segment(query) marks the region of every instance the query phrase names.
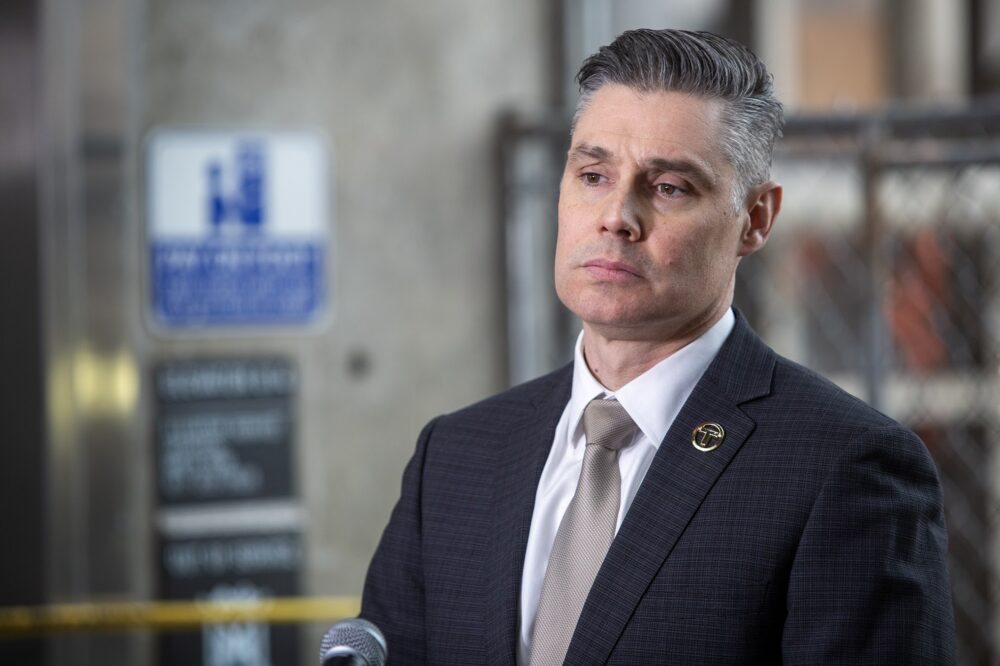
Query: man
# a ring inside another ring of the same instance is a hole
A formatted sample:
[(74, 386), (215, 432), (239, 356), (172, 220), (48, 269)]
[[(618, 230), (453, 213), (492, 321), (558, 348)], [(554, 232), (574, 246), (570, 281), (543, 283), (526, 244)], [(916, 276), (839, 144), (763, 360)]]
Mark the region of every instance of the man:
[(737, 263), (765, 245), (781, 203), (781, 187), (769, 179), (771, 153), (782, 122), (768, 72), (752, 53), (735, 42), (707, 33), (638, 30), (626, 33), (585, 62), (578, 76), (581, 92), (560, 192), (555, 281), (560, 299), (584, 322), (573, 365), (429, 423), (404, 474), (403, 491), (368, 572), (361, 614), (384, 629), (394, 664), (941, 664), (953, 661), (953, 624), (946, 570), (946, 537), (936, 471), (921, 441), (898, 424), (769, 349), (731, 307)]

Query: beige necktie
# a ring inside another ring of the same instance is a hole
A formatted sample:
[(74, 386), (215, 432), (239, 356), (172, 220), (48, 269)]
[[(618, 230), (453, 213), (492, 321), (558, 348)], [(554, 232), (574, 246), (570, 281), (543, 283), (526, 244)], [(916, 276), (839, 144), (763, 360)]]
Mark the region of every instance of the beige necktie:
[(621, 482), (618, 464), (618, 449), (630, 443), (636, 426), (619, 402), (611, 400), (594, 399), (585, 408), (583, 420), (587, 444), (578, 486), (558, 529), (546, 571), (532, 635), (530, 666), (553, 666), (562, 664), (586, 598), (614, 537), (619, 507)]

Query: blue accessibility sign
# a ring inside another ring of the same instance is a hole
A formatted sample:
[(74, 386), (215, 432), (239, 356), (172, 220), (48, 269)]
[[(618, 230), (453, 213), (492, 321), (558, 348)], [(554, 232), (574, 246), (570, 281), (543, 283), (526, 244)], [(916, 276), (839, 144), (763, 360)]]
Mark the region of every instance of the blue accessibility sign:
[(151, 137), (148, 146), (147, 181), (147, 219), (152, 315), (156, 326), (181, 329), (312, 324), (327, 313), (326, 284), (330, 219), (328, 215), (329, 169), (325, 141), (310, 132), (239, 133), (160, 130)]

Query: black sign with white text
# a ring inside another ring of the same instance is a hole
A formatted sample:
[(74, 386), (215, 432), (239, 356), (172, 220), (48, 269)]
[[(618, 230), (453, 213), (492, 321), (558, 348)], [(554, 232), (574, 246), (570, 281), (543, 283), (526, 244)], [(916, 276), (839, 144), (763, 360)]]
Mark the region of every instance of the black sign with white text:
[[(243, 601), (298, 594), (298, 578), (302, 560), (301, 539), (297, 533), (244, 534), (204, 538), (166, 539), (159, 544), (160, 598), (212, 602)], [(298, 629), (293, 626), (244, 622), (240, 623), (206, 625), (199, 631), (164, 633), (159, 640), (160, 663), (164, 666), (263, 666), (300, 663)]]
[(154, 384), (157, 407), (156, 444), (156, 473), (160, 507), (198, 505), (254, 499), (290, 498), (293, 493), (291, 444), (293, 433), (292, 401), (296, 378), (290, 362), (274, 359), (249, 359), (245, 360), (197, 360), (163, 363), (155, 371)]

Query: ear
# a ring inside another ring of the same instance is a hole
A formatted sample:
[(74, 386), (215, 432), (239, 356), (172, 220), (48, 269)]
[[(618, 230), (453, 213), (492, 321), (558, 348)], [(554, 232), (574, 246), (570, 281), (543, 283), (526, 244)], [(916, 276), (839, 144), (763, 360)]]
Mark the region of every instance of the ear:
[(768, 181), (751, 189), (747, 197), (743, 217), (744, 227), (740, 241), (739, 256), (747, 256), (759, 250), (765, 245), (781, 206), (783, 191), (781, 185), (773, 181)]

